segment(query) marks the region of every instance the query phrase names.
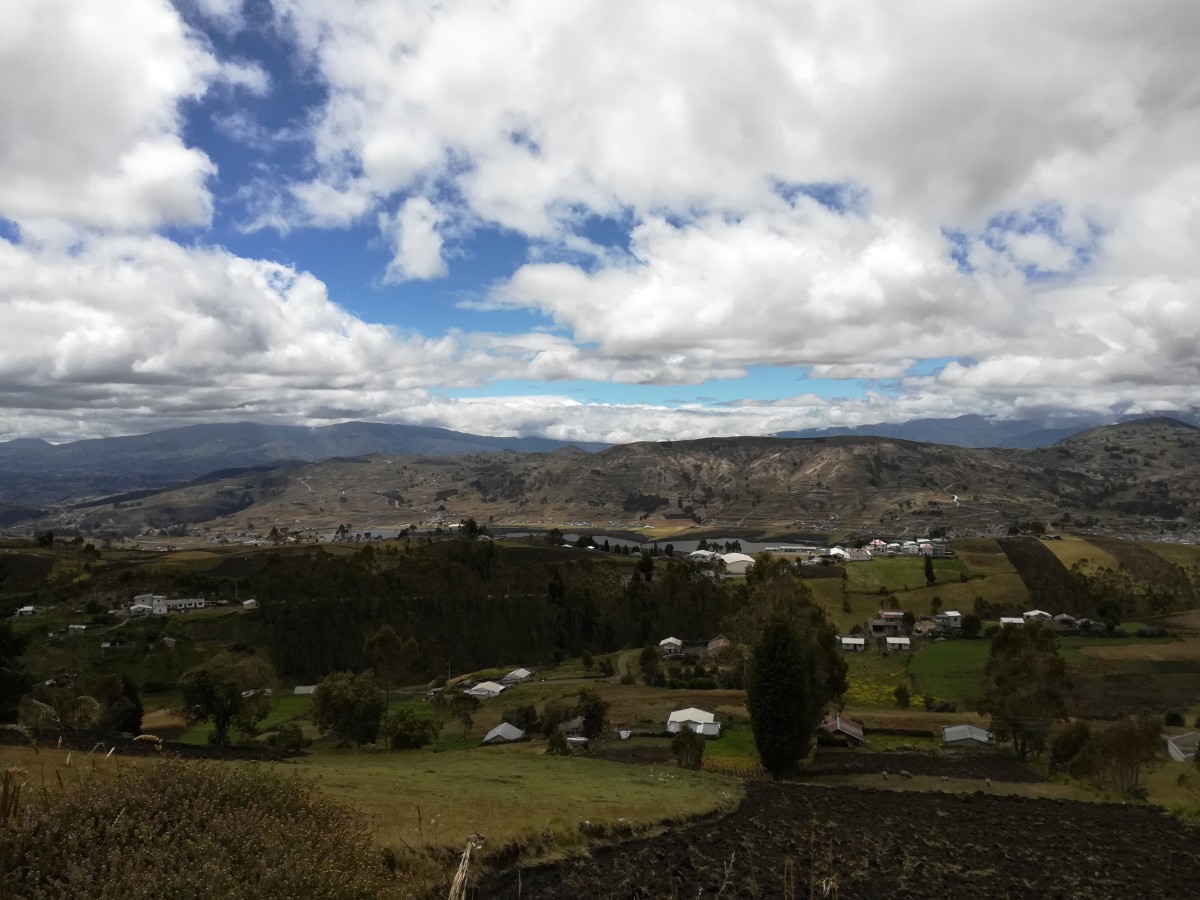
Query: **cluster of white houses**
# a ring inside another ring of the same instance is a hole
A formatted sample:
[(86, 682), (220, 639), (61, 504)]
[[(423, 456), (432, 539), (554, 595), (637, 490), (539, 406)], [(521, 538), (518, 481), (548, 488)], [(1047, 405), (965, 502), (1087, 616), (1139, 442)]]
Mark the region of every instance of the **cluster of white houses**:
[[(169, 598), (164, 595), (152, 594), (142, 594), (134, 597), (130, 603), (123, 605), (127, 614), (132, 617), (141, 617), (197, 610), (216, 605), (228, 605), (225, 601), (208, 601), (203, 598)], [(239, 604), (245, 609), (256, 609), (258, 604), (256, 599), (247, 599)]]

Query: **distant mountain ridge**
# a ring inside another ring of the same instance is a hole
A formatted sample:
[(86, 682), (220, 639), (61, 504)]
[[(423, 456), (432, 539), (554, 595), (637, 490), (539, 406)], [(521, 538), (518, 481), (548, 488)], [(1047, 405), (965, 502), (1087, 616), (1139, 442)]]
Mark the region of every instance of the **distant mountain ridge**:
[(1200, 419), (1193, 410), (1157, 414), (1153, 416), (1111, 416), (1083, 415), (1071, 418), (1070, 422), (1024, 419), (1002, 420), (975, 414), (968, 414), (952, 418), (919, 418), (897, 423), (881, 423), (780, 432), (773, 436), (784, 438), (811, 438), (841, 436), (877, 436), (972, 448), (1034, 449), (1049, 446), (1092, 428), (1142, 419), (1169, 417), (1189, 425), (1200, 425)]
[(593, 443), (573, 443), (537, 437), (497, 437), (469, 434), (434, 427), (364, 422), (352, 422), (314, 428), (253, 423), (198, 424), (139, 435), (90, 439), (55, 445), (35, 438), (0, 442), (0, 501), (42, 503), (65, 494), (83, 495), (158, 487), (193, 479), (216, 470), (270, 465), (286, 461), (312, 462), (325, 459), (388, 453), (407, 456), (453, 456), (509, 450), (520, 452), (550, 452), (571, 447), (590, 452), (608, 445)]
[(703, 528), (715, 532), (808, 535), (868, 533), (918, 534), (937, 526), (979, 533), (1027, 520), (1135, 532), (1168, 530), (1191, 533), (1200, 527), (1200, 428), (1165, 416), (1091, 429), (1050, 447), (1030, 450), (967, 448), (875, 436), (836, 436), (807, 439), (732, 437), (624, 444), (589, 454), (576, 450), (466, 454), (454, 458), (384, 454), (221, 473), (149, 497), (111, 497), (60, 511), (55, 526), (128, 531), (205, 522), (237, 531), (272, 522), (328, 533), (347, 520), (372, 530), (473, 518), (502, 525), (536, 522), (615, 527)]

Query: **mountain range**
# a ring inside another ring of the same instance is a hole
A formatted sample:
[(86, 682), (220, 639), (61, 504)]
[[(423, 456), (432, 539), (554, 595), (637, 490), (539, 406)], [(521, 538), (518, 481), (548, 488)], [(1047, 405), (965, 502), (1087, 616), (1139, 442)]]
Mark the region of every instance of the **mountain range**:
[(55, 527), (81, 528), (91, 533), (203, 523), (215, 529), (246, 530), (269, 522), (297, 530), (331, 531), (343, 522), (374, 530), (473, 518), (498, 525), (587, 525), (595, 529), (645, 527), (787, 534), (849, 534), (874, 529), (907, 534), (940, 525), (976, 534), (1028, 519), (1133, 532), (1190, 532), (1200, 526), (1200, 428), (1169, 418), (1150, 418), (1091, 429), (1045, 448), (1027, 450), (966, 448), (879, 437), (839, 436), (801, 439), (752, 437), (633, 443), (589, 452), (564, 446), (549, 452), (487, 451), (453, 456), (374, 454), (216, 472), (166, 491), (146, 491), (58, 506)]
[(504, 450), (543, 452), (569, 446), (592, 451), (606, 445), (586, 443), (576, 444), (536, 437), (499, 438), (462, 433), (441, 428), (364, 422), (352, 422), (315, 428), (251, 423), (200, 424), (139, 435), (91, 439), (55, 445), (35, 438), (0, 442), (0, 503), (38, 505), (64, 498), (164, 487), (220, 470), (358, 456), (375, 453), (421, 456), (448, 456)]

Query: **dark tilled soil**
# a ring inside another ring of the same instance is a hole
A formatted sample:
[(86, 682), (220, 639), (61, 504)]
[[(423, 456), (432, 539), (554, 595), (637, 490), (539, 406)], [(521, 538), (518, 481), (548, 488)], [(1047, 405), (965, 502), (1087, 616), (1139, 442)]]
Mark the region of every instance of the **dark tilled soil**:
[(1200, 878), (1200, 832), (1151, 807), (1029, 799), (980, 793), (960, 795), (765, 783), (749, 785), (745, 803), (733, 814), (595, 852), (588, 858), (506, 874), (481, 887), (476, 897), (579, 900), (663, 898), (765, 898), (822, 896), (820, 888), (810, 894), (810, 880), (835, 879), (839, 898), (1172, 898), (1196, 897)]
[(1046, 781), (1044, 777), (1030, 770), (1015, 760), (985, 751), (973, 752), (967, 750), (937, 754), (916, 752), (867, 752), (860, 750), (819, 749), (812, 762), (799, 773), (801, 780), (832, 775), (859, 775), (888, 773), (891, 778), (904, 771), (913, 775), (936, 776), (984, 781), (990, 778), (993, 782), (1032, 783)]

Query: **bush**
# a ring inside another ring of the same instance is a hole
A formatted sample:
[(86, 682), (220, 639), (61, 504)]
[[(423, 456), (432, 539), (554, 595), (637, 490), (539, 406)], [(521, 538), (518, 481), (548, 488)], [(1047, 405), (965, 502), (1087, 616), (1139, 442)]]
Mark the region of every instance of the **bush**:
[(569, 756), (571, 751), (565, 735), (557, 731), (555, 731), (548, 736), (546, 753), (550, 755), (565, 756)]
[(1058, 728), (1051, 734), (1049, 744), (1051, 767), (1065, 769), (1078, 757), (1091, 738), (1090, 728), (1086, 722), (1079, 721), (1063, 725)]
[(703, 737), (687, 728), (681, 728), (672, 739), (671, 747), (679, 767), (684, 769), (697, 770), (701, 768), (705, 745), (705, 741)]
[(717, 683), (712, 677), (702, 677), (694, 678), (686, 684), (690, 689), (699, 690), (712, 690), (718, 687)]
[(0, 823), (0, 866), (5, 874), (5, 895), (63, 900), (80, 897), (120, 897), (132, 900), (202, 896), (211, 900), (290, 900), (296, 896), (312, 900), (391, 898), (401, 896), (400, 886), (383, 867), (379, 850), (371, 844), (368, 825), (346, 808), (324, 798), (299, 779), (282, 776), (262, 767), (185, 763), (173, 760), (122, 771), (119, 781), (93, 781), (52, 800), (37, 799), (25, 814)]
[(908, 708), (911, 703), (911, 698), (909, 688), (904, 684), (900, 684), (892, 692), (897, 706), (903, 708)]
[(432, 743), (440, 732), (442, 727), (441, 719), (403, 708), (391, 713), (384, 720), (384, 728), (393, 749), (418, 749)]
[(295, 722), (284, 722), (279, 728), (274, 738), (275, 746), (287, 750), (299, 749), (310, 745), (311, 741), (304, 737), (301, 726)]
[(1167, 726), (1175, 726), (1182, 727), (1185, 723), (1184, 715), (1182, 711), (1174, 710), (1167, 712), (1164, 716), (1164, 724)]

